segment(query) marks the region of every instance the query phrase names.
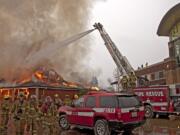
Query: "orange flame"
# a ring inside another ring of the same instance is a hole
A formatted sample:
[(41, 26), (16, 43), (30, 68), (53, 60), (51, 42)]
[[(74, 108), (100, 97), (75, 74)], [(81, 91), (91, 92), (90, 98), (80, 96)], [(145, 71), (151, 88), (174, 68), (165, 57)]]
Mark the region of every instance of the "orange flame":
[(35, 71), (35, 77), (37, 77), (37, 78), (42, 80), (43, 78), (43, 73), (41, 73), (37, 71), (36, 73)]

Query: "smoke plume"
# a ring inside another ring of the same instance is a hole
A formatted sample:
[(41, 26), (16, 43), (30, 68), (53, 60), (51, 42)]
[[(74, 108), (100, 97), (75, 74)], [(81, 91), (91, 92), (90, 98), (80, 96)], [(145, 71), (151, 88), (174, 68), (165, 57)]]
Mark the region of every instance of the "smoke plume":
[(52, 48), (61, 41), (73, 35), (81, 32), (87, 30), (86, 25), (88, 21), (89, 11), (92, 6), (92, 0), (24, 0), (0, 0), (0, 48), (1, 52), (0, 61), (0, 78), (10, 81), (18, 81), (32, 74), (36, 69), (40, 67), (53, 68), (66, 79), (69, 79), (75, 81), (82, 81), (88, 78), (91, 73), (86, 70), (90, 70), (84, 65), (84, 61), (90, 50), (88, 37), (81, 41), (75, 42), (74, 45), (55, 49), (52, 49), (52, 51), (46, 51), (43, 53), (37, 53), (46, 48)]

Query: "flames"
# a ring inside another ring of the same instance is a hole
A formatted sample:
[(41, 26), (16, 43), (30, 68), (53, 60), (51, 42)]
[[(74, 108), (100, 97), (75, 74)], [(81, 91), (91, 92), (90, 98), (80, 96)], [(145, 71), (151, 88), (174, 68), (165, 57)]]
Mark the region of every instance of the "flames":
[(58, 86), (73, 87), (78, 88), (76, 87), (81, 86), (80, 84), (73, 82), (69, 82), (63, 79), (63, 77), (59, 75), (56, 71), (52, 69), (48, 69), (43, 67), (44, 68), (40, 68), (34, 71), (30, 76), (25, 78), (19, 82), (17, 83), (20, 84), (24, 84), (30, 82), (39, 83), (37, 82), (45, 84), (49, 86)]
[(36, 72), (34, 73), (37, 78), (41, 80), (43, 79), (43, 74), (40, 72)]
[(14, 87), (14, 85), (13, 85), (8, 88), (9, 87), (0, 88), (0, 100), (3, 96), (7, 95), (11, 97), (18, 95), (19, 92), (23, 92), (24, 93), (26, 97), (28, 97), (30, 93), (30, 89), (28, 87), (34, 86), (38, 86), (43, 85), (41, 86), (58, 87), (65, 87), (78, 88), (82, 88), (82, 87), (89, 90), (99, 91), (100, 90), (97, 86), (93, 86), (86, 84), (87, 85), (82, 85), (78, 83), (74, 82), (71, 82), (64, 80), (64, 78), (58, 74), (55, 70), (51, 69), (44, 68), (40, 68), (36, 70), (33, 73), (28, 76), (27, 75), (23, 77), (23, 76), (20, 78), (24, 78), (20, 81), (15, 81), (15, 86), (19, 86), (18, 87)]

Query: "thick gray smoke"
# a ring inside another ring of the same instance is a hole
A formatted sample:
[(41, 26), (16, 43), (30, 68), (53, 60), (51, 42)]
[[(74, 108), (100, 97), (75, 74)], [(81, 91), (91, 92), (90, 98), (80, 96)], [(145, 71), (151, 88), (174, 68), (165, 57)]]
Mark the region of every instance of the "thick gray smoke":
[[(89, 15), (89, 11), (92, 5), (93, 0), (12, 0), (0, 0), (0, 48), (1, 52), (0, 56), (0, 78), (3, 78), (9, 81), (20, 80), (25, 77), (31, 75), (33, 71), (42, 66), (54, 69), (66, 79), (77, 81), (82, 81), (88, 78), (88, 76), (92, 73), (85, 71), (89, 68), (84, 66), (84, 61), (90, 50), (88, 37), (85, 37), (84, 40), (76, 42), (75, 45), (59, 48), (56, 50), (46, 52), (45, 56), (49, 57), (44, 57), (40, 54), (36, 56), (35, 53), (40, 51), (44, 48), (53, 48), (53, 45), (58, 43), (63, 40), (73, 35), (81, 32), (87, 30), (86, 26), (88, 19)], [(32, 62), (34, 58), (34, 62), (32, 63), (28, 61), (30, 59)]]

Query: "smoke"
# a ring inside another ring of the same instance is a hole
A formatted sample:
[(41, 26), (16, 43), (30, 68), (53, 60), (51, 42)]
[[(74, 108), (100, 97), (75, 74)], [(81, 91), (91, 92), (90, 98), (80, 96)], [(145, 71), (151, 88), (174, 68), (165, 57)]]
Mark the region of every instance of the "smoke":
[[(84, 64), (90, 50), (90, 47), (88, 37), (86, 37), (82, 40), (74, 43), (74, 45), (60, 48), (52, 49), (56, 45), (61, 41), (73, 35), (81, 32), (87, 30), (86, 26), (92, 5), (92, 0), (27, 0), (12, 0), (0, 0), (0, 48), (1, 52), (0, 63), (0, 78), (10, 81), (18, 81), (32, 74), (32, 72), (40, 67), (53, 68), (66, 79), (77, 81), (82, 81), (90, 78), (91, 71)], [(53, 51), (47, 51), (40, 53), (44, 48), (49, 48)], [(83, 76), (82, 78), (79, 76)]]

